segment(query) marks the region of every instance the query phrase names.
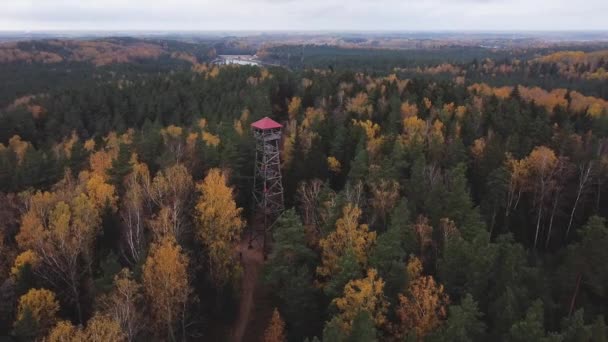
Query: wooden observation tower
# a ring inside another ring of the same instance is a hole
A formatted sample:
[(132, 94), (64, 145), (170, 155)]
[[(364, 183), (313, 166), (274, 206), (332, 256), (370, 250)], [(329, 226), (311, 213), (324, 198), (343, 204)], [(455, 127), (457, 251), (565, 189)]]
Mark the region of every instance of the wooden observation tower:
[(282, 181), (281, 177), (280, 148), (281, 133), (282, 125), (267, 117), (262, 119), (251, 124), (255, 140), (256, 148), (254, 175), (253, 194), (256, 207), (254, 211), (255, 218), (250, 231), (249, 248), (252, 248), (252, 242), (257, 239), (261, 239), (264, 252), (266, 251), (266, 237), (269, 227), (284, 209), (284, 199)]

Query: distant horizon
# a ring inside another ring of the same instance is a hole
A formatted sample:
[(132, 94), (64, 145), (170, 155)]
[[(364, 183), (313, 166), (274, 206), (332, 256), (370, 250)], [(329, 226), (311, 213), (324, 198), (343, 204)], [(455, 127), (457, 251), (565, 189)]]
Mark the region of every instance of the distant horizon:
[(255, 33), (405, 33), (486, 33), (490, 34), (495, 33), (608, 33), (608, 29), (514, 29), (497, 30), (493, 29), (405, 29), (401, 30), (383, 29), (241, 29), (237, 30), (223, 29), (121, 29), (34, 29), (30, 30), (22, 29), (0, 29), (0, 32), (23, 33), (66, 33), (89, 32), (105, 33), (106, 32), (129, 32), (162, 33), (166, 32), (175, 33), (207, 33), (230, 32)]
[(539, 32), (608, 31), (608, 21), (604, 18), (608, 10), (608, 0), (581, 0), (574, 4), (565, 0), (431, 0), (419, 1), (397, 0), (350, 0), (346, 2), (334, 0), (309, 0), (305, 2), (292, 0), (177, 0), (169, 2), (158, 0), (108, 0), (102, 1), (58, 0), (24, 0), (0, 3), (0, 31), (28, 31), (37, 32), (60, 31), (172, 31), (176, 32), (227, 31), (285, 31), (426, 32), (430, 31)]

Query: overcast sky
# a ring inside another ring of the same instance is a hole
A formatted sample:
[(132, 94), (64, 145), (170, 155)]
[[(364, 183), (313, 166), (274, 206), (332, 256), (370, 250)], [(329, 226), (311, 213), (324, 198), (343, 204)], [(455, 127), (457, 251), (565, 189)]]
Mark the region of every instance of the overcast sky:
[(608, 30), (608, 0), (375, 0), (215, 0), (28, 0), (0, 0), (0, 30), (367, 30), (558, 30)]

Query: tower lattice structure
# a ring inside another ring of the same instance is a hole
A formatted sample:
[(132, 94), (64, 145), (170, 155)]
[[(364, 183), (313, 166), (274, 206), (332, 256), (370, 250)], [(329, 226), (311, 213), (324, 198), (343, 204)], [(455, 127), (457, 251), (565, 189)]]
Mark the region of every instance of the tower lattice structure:
[(264, 252), (266, 249), (266, 237), (269, 227), (284, 209), (284, 198), (281, 171), (280, 154), (280, 145), (282, 125), (267, 117), (251, 124), (255, 140), (256, 148), (254, 175), (253, 194), (256, 207), (254, 211), (255, 219), (250, 230), (249, 246), (251, 247), (254, 240), (261, 239)]

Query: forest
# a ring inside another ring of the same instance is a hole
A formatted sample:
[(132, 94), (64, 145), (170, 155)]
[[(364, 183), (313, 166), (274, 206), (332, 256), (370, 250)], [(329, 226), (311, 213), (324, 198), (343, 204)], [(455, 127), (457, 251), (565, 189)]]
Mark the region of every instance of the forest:
[[(53, 41), (5, 44), (0, 62), (0, 262), (0, 340), (17, 341), (358, 341), (608, 341), (608, 130), (608, 52), (601, 48), (528, 50), (510, 53), (469, 47), (422, 50), (361, 50), (327, 46), (277, 46), (258, 50), (259, 58), (273, 66), (220, 66), (209, 63), (222, 47), (161, 41), (145, 42), (112, 39), (95, 43)], [(252, 194), (255, 151), (251, 123), (268, 116), (282, 125), (281, 164), (285, 209), (269, 227), (267, 251), (245, 245), (257, 211)]]

